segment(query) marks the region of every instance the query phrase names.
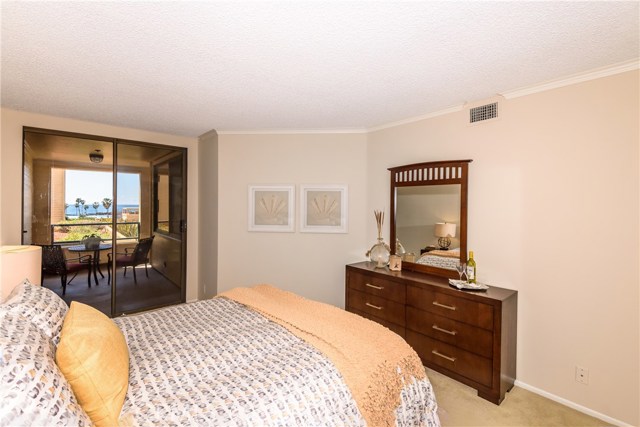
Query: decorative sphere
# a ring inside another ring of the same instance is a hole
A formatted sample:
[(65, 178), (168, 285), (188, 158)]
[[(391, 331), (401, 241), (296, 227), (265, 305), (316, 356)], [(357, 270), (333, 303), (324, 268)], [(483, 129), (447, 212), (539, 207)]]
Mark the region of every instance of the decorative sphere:
[(369, 255), (370, 261), (375, 263), (377, 267), (384, 267), (388, 265), (390, 258), (390, 249), (388, 245), (381, 240), (379, 240), (371, 249)]

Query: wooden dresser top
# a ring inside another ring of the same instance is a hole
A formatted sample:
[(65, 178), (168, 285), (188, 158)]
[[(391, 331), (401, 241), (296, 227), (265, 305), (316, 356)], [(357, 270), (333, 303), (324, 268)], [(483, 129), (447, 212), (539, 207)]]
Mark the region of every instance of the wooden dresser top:
[(401, 271), (392, 271), (387, 268), (375, 268), (375, 264), (371, 262), (361, 262), (347, 265), (347, 269), (353, 269), (365, 273), (379, 274), (384, 275), (386, 279), (406, 283), (407, 281), (417, 285), (424, 284), (438, 287), (441, 291), (452, 295), (481, 302), (491, 300), (503, 301), (513, 296), (518, 291), (492, 286), (489, 284), (490, 288), (485, 291), (469, 291), (459, 290), (449, 285), (447, 278), (423, 273), (405, 270)]

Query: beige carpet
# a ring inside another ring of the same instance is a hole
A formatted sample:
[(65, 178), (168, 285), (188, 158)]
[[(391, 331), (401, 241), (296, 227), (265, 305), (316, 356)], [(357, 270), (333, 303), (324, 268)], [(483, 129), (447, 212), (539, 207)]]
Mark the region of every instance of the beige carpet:
[(432, 370), (428, 369), (427, 373), (433, 385), (439, 407), (438, 412), (442, 426), (573, 426), (608, 426), (609, 424), (526, 390), (515, 387), (508, 393), (499, 407), (477, 396), (477, 391), (471, 388)]

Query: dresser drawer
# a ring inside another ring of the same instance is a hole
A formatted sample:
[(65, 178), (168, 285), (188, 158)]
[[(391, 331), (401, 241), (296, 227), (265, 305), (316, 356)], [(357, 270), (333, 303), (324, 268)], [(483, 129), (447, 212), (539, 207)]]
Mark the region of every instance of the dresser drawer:
[(403, 338), (405, 338), (405, 328), (385, 320), (379, 318), (368, 313), (367, 313), (351, 308), (346, 309), (351, 312), (359, 315), (363, 317), (376, 322), (389, 329)]
[(416, 351), (425, 365), (477, 389), (479, 396), (499, 405), (509, 390), (513, 387), (516, 373), (517, 328), (518, 292), (493, 286), (484, 292), (463, 292), (451, 288), (444, 277), (411, 270), (393, 271), (386, 269), (377, 269), (370, 261), (347, 265), (345, 289), (346, 309), (383, 325), (402, 336)]
[(379, 297), (397, 302), (403, 304), (405, 303), (405, 293), (406, 286), (383, 278), (350, 272), (348, 278), (347, 287), (355, 290)]
[(435, 365), (442, 367), (488, 387), (492, 387), (492, 359), (486, 358), (480, 356), (407, 329), (406, 334), (406, 340), (415, 350), (426, 366)]
[(347, 289), (348, 310), (350, 311), (351, 309), (366, 313), (382, 320), (394, 323), (402, 327), (405, 327), (405, 308), (404, 304), (400, 304), (377, 296), (355, 290), (351, 288)]
[(408, 306), (406, 309), (406, 326), (427, 336), (488, 358), (492, 357), (493, 351), (493, 336), (492, 332), (485, 329), (478, 328), (455, 320), (426, 311), (421, 310)]
[(407, 304), (414, 307), (445, 317), (456, 320), (488, 330), (493, 330), (493, 307), (490, 305), (472, 301), (447, 294), (434, 291), (413, 286), (407, 286)]

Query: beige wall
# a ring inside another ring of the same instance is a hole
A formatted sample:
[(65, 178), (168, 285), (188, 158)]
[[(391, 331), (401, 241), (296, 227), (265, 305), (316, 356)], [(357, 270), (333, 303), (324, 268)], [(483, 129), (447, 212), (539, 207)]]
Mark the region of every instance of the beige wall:
[[(51, 222), (49, 197), (51, 185), (51, 167), (50, 162), (35, 160), (33, 163), (33, 180), (32, 184), (33, 188), (33, 216), (31, 220), (32, 241), (24, 242), (28, 244), (34, 243), (37, 244), (49, 244), (51, 240), (50, 235), (51, 235), (50, 226)], [(17, 197), (16, 201), (21, 200)]]
[(169, 221), (169, 179), (168, 175), (159, 175), (157, 184), (158, 198), (158, 210), (157, 214), (158, 222), (165, 221)]
[(197, 300), (198, 266), (197, 250), (198, 246), (198, 164), (197, 160), (198, 148), (197, 138), (190, 138), (88, 122), (1, 108), (0, 171), (0, 203), (0, 245), (18, 245), (21, 241), (21, 210), (19, 209), (22, 189), (21, 185), (22, 167), (22, 126), (34, 127), (95, 135), (163, 144), (188, 148), (188, 224), (188, 254), (187, 271), (187, 300)]
[[(34, 168), (32, 152), (29, 146), (27, 145), (24, 151), (23, 186), (24, 186), (23, 205), (23, 233), (24, 242), (33, 242), (33, 232), (31, 223), (34, 211), (33, 188)], [(1, 225), (2, 221), (0, 219), (0, 230), (2, 229)], [(0, 148), (0, 154), (2, 151), (1, 146)], [(0, 166), (0, 171), (2, 170)]]
[(50, 195), (51, 199), (51, 223), (59, 223), (65, 220), (65, 195), (66, 177), (64, 169), (52, 168), (51, 171), (52, 179)]
[[(478, 263), (478, 279), (491, 285), (517, 289), (519, 293), (517, 380), (523, 385), (533, 387), (626, 423), (639, 424), (639, 236), (639, 75), (634, 71), (504, 101), (500, 120), (474, 126), (466, 125), (467, 114), (463, 111), (369, 133), (368, 211), (389, 204), (387, 167), (424, 161), (470, 158), (469, 213), (468, 243)], [(589, 386), (574, 381), (576, 364), (590, 370)], [(372, 218), (367, 217), (369, 231), (374, 227)]]
[(199, 179), (204, 183), (200, 187), (199, 200), (199, 217), (201, 218), (202, 228), (207, 230), (205, 238), (200, 239), (199, 248), (199, 276), (201, 280), (198, 294), (200, 299), (214, 297), (218, 292), (218, 239), (219, 191), (218, 179), (219, 173), (219, 154), (218, 134), (214, 129), (199, 137)]
[[(470, 158), (469, 248), (475, 251), (480, 281), (519, 290), (518, 343), (518, 383), (632, 425), (639, 425), (639, 257), (639, 73), (635, 71), (504, 101), (500, 120), (469, 127), (463, 111), (365, 134), (339, 134), (219, 135), (218, 148), (197, 159), (197, 140), (2, 109), (0, 160), (0, 245), (20, 243), (20, 211), (12, 208), (22, 189), (14, 178), (22, 173), (20, 143), (22, 126), (50, 128), (189, 147), (189, 253), (195, 255), (199, 237), (216, 239), (213, 231), (197, 224), (198, 197), (218, 196), (218, 290), (267, 281), (303, 295), (340, 306), (344, 305), (344, 264), (361, 260), (377, 235), (372, 209), (389, 208), (387, 167), (423, 161)], [(349, 188), (349, 230), (348, 234), (256, 233), (247, 231), (247, 185), (256, 184), (306, 184), (347, 184)], [(198, 281), (197, 256), (189, 256), (187, 299), (196, 298)], [(590, 369), (590, 385), (581, 385), (573, 379), (576, 364)], [(198, 175), (198, 168), (209, 160), (220, 169)]]
[[(364, 259), (364, 252), (376, 238), (373, 209), (389, 209), (388, 167), (424, 161), (471, 158), (469, 194), (469, 248), (475, 251), (481, 282), (519, 290), (518, 347), (518, 384), (609, 420), (638, 425), (639, 377), (639, 173), (638, 71), (635, 71), (503, 101), (500, 120), (468, 126), (466, 110), (365, 134), (219, 135), (219, 292), (235, 286), (269, 282), (311, 298), (342, 306), (344, 302), (344, 264)], [(332, 183), (349, 183), (349, 233), (344, 235), (313, 235), (301, 233), (248, 233), (247, 228), (247, 185), (252, 184)], [(574, 380), (576, 364), (590, 369), (590, 385), (581, 385)], [(613, 226), (624, 231), (613, 236), (608, 233)]]
[[(233, 287), (264, 283), (270, 283), (310, 298), (344, 307), (344, 267), (347, 263), (363, 260), (367, 244), (374, 244), (376, 235), (375, 226), (367, 228), (365, 218), (374, 214), (366, 209), (366, 134), (290, 134), (268, 135), (238, 135), (220, 134), (219, 139), (219, 236), (218, 291), (224, 291)], [(299, 184), (348, 184), (348, 234), (299, 233)], [(291, 184), (296, 185), (296, 233), (248, 232), (248, 187), (250, 185)]]

